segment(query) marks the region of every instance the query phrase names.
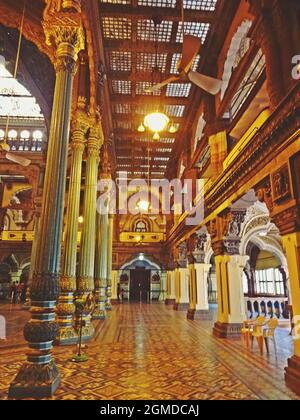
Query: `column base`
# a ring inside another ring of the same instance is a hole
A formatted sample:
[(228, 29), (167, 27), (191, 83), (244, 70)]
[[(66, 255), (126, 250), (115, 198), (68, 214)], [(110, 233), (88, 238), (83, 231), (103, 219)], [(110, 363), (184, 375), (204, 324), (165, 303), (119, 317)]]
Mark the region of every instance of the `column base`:
[(241, 334), (242, 324), (227, 324), (218, 322), (214, 324), (213, 335), (218, 338), (227, 339), (225, 338), (236, 339), (240, 339)]
[(95, 333), (95, 329), (92, 323), (87, 325), (82, 328), (82, 340), (84, 341), (88, 341), (92, 339)]
[(189, 307), (189, 303), (175, 303), (173, 309), (176, 311), (187, 311)]
[(22, 310), (26, 310), (30, 311), (31, 307), (31, 306), (30, 302), (29, 304), (25, 303), (22, 307)]
[(40, 365), (28, 363), (24, 364), (14, 380), (10, 385), (8, 397), (13, 399), (34, 398), (40, 399), (41, 398), (48, 398), (53, 396), (60, 384), (61, 380), (60, 374), (58, 369), (53, 360), (48, 364)]
[(175, 299), (166, 299), (165, 301), (165, 305), (170, 306), (174, 306), (176, 302)]
[(212, 319), (212, 315), (209, 310), (193, 310), (189, 309), (187, 313), (187, 319), (192, 320), (204, 320), (211, 321)]
[(77, 344), (79, 339), (78, 335), (76, 331), (73, 327), (65, 327), (60, 329), (58, 335), (55, 340), (54, 343), (55, 346), (64, 346)]
[(111, 299), (111, 303), (112, 305), (116, 305), (116, 304), (120, 303), (120, 299), (119, 301), (116, 297), (116, 299)]
[(300, 395), (300, 358), (296, 356), (292, 356), (288, 361), (288, 367), (286, 367), (285, 372), (285, 381), (288, 387), (292, 389), (293, 391), (299, 395)]
[(93, 314), (92, 316), (92, 320), (105, 320), (107, 317), (106, 310), (100, 309), (96, 309)]

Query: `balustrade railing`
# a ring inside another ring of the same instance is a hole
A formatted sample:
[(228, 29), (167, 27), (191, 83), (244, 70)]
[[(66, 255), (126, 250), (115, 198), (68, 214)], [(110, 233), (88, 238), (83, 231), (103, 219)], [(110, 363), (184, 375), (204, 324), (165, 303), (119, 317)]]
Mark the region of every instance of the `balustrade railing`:
[(288, 299), (284, 297), (253, 297), (255, 298), (246, 297), (245, 300), (246, 309), (249, 319), (255, 319), (256, 317), (261, 315), (269, 317), (275, 317), (275, 316), (279, 319), (289, 319), (289, 311), (287, 307), (288, 303)]
[(8, 139), (7, 143), (8, 143), (12, 152), (28, 152), (41, 153), (46, 151), (47, 149), (47, 143), (45, 140), (39, 139), (24, 139), (20, 138), (18, 139)]

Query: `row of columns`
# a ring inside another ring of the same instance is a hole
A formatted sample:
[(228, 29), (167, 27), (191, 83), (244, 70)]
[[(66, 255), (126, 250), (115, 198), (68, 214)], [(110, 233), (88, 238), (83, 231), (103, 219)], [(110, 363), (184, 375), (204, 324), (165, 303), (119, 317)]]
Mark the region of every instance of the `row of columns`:
[[(84, 299), (96, 289), (96, 296), (99, 290), (98, 278), (103, 279), (102, 264), (106, 267), (107, 273), (106, 277), (108, 286), (111, 282), (112, 240), (112, 219), (107, 224), (107, 235), (105, 235), (105, 225), (96, 220), (97, 180), (100, 150), (103, 139), (101, 124), (95, 118), (88, 120), (80, 108), (73, 118), (72, 133), (72, 158), (65, 230), (64, 250), (62, 254), (62, 240), (64, 217), (67, 165), (70, 130), (71, 110), (73, 83), (78, 55), (85, 47), (84, 31), (81, 17), (80, 2), (70, 2), (66, 5), (63, 1), (57, 8), (47, 8), (44, 14), (43, 26), (47, 42), (55, 52), (55, 63), (56, 79), (51, 122), (49, 134), (48, 150), (41, 211), (36, 214), (35, 236), (33, 244), (30, 280), (31, 318), (24, 328), (24, 336), (30, 348), (26, 361), (11, 384), (8, 395), (13, 398), (35, 397), (40, 398), (52, 396), (60, 384), (60, 373), (52, 356), (53, 341), (59, 344), (77, 341), (76, 328), (79, 324), (74, 304), (74, 294)], [(76, 273), (78, 234), (78, 224), (83, 155), (86, 149), (86, 172), (83, 211), (84, 222), (81, 237), (79, 265)], [(91, 319), (91, 313), (86, 313), (85, 318), (84, 337), (89, 338), (93, 335), (94, 329)], [(108, 237), (107, 249), (101, 242), (102, 237)], [(107, 307), (110, 308), (110, 288), (108, 288), (108, 298)]]
[(207, 283), (209, 272), (211, 265), (209, 264), (204, 264), (197, 263), (193, 264), (189, 264), (187, 268), (177, 268), (174, 270), (167, 270), (167, 291), (165, 303), (173, 306), (174, 310), (187, 312), (187, 317), (190, 319), (210, 319), (208, 299), (208, 288)]
[[(245, 211), (232, 209), (219, 216), (207, 226), (211, 239), (211, 243), (214, 253), (216, 269), (218, 300), (218, 315), (213, 331), (214, 335), (219, 338), (239, 338), (243, 321), (247, 319), (243, 289), (243, 272), (250, 257), (239, 254), (240, 242), (240, 226), (244, 219)], [(167, 293), (166, 304), (174, 305), (174, 309), (187, 311), (187, 318), (192, 319), (210, 319), (208, 300), (208, 277), (211, 265), (206, 263), (202, 257), (203, 251), (203, 235), (197, 238), (198, 242), (195, 248), (195, 238), (191, 238), (185, 248), (182, 244), (174, 253), (176, 267), (169, 267), (167, 275)], [(270, 186), (268, 182), (267, 185), (258, 190), (258, 197), (261, 201), (265, 201), (270, 210), (272, 219), (279, 229), (281, 233), (287, 260), (290, 281), (291, 299), (295, 326), (294, 343), (294, 355), (289, 359), (286, 371), (286, 382), (295, 392), (300, 393), (300, 337), (299, 333), (300, 303), (300, 236), (299, 211), (293, 200), (292, 207), (278, 213), (274, 209), (274, 202), (270, 203)]]

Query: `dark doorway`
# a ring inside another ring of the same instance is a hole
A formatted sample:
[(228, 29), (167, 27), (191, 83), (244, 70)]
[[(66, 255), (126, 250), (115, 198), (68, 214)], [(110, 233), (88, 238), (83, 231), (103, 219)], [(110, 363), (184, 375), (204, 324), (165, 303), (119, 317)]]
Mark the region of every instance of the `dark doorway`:
[(131, 270), (130, 283), (130, 302), (141, 302), (145, 303), (150, 301), (150, 271), (143, 268), (136, 268), (135, 270)]

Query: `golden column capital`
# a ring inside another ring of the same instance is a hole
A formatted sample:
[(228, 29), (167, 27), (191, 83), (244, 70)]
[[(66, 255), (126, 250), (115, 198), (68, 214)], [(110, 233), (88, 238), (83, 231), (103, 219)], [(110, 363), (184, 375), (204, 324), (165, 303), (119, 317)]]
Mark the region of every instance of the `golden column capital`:
[(79, 151), (83, 153), (85, 146), (85, 137), (88, 131), (90, 123), (89, 118), (87, 114), (81, 111), (77, 111), (74, 116), (71, 123), (72, 141), (72, 145), (71, 143), (72, 150), (77, 151)]
[(57, 9), (50, 5), (45, 8), (42, 25), (44, 30), (46, 45), (56, 48), (56, 60), (55, 65), (56, 73), (63, 70), (73, 73), (75, 72), (75, 64), (77, 60), (79, 52), (85, 48), (85, 38), (80, 13), (68, 11), (57, 11)]
[(98, 126), (94, 126), (90, 127), (89, 135), (88, 137), (87, 150), (88, 156), (92, 156), (98, 158), (99, 160), (99, 157), (101, 146), (103, 142), (103, 133), (101, 125), (96, 125)]

